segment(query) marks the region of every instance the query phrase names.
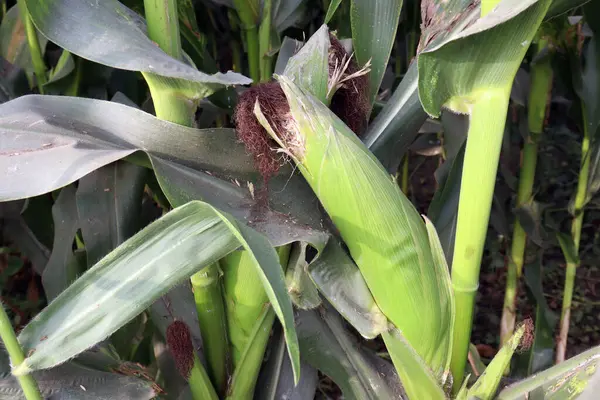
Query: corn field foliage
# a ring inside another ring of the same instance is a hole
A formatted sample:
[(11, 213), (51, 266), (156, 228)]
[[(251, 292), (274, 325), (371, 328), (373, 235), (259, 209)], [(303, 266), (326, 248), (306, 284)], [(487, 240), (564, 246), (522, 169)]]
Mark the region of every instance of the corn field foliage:
[(600, 385), (600, 315), (598, 294), (600, 239), (600, 0), (0, 0), (0, 399), (113, 399), (234, 400), (391, 399), (596, 399)]

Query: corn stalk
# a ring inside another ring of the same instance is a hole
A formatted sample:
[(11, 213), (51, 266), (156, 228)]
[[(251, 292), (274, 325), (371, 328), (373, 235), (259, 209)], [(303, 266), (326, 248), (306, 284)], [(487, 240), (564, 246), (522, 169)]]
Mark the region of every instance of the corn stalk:
[[(213, 264), (204, 270), (193, 275), (191, 279), (192, 285), (203, 292), (195, 295), (199, 322), (209, 320), (214, 323), (210, 325), (200, 324), (201, 336), (208, 338), (211, 343), (210, 351), (206, 355), (213, 381), (217, 384), (226, 381), (225, 363), (227, 351), (227, 341), (223, 340), (226, 336), (224, 323), (219, 324), (214, 321), (224, 321), (223, 309), (214, 306), (222, 302), (221, 289), (218, 280), (219, 273), (217, 265)], [(161, 49), (174, 58), (181, 59), (182, 55), (179, 27), (178, 9), (176, 0), (144, 0), (144, 4), (149, 36)], [(161, 119), (187, 126), (192, 126), (195, 108), (186, 97), (170, 90), (168, 82), (149, 74), (144, 74), (149, 86), (155, 108), (156, 116)], [(214, 387), (198, 357), (194, 357), (194, 362), (189, 382), (194, 400), (205, 399), (208, 392), (212, 398), (217, 398)], [(214, 278), (217, 282), (207, 282), (207, 277)], [(222, 338), (214, 344), (214, 336)]]
[[(528, 102), (528, 118), (529, 134), (523, 146), (519, 184), (516, 205), (516, 209), (531, 202), (538, 152), (538, 143), (543, 132), (548, 100), (551, 91), (553, 75), (549, 56), (532, 65), (531, 72), (531, 87)], [(518, 293), (518, 283), (522, 275), (527, 237), (526, 232), (517, 217), (514, 226), (508, 270), (503, 311), (501, 322), (501, 344), (505, 343), (513, 335), (516, 317), (516, 301)], [(536, 54), (538, 55), (548, 46), (548, 40), (544, 38), (539, 38), (536, 45)]]

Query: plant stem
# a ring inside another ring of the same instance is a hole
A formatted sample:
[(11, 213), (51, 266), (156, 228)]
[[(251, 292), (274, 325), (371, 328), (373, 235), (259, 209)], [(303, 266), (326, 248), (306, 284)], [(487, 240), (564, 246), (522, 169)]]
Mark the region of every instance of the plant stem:
[[(178, 12), (176, 0), (144, 0), (149, 38), (159, 45), (161, 49), (174, 58), (181, 58), (182, 52), (180, 38)], [(194, 117), (195, 107), (188, 99), (177, 94), (170, 85), (168, 79), (163, 79), (152, 74), (144, 74), (152, 96), (157, 118), (187, 126), (192, 126)], [(218, 303), (222, 301), (219, 284), (209, 286), (210, 290), (203, 293), (202, 284), (208, 285), (207, 278), (215, 275), (218, 279), (218, 267), (214, 264), (191, 277), (193, 287), (195, 280), (198, 287), (194, 294), (197, 304), (199, 299), (205, 304), (215, 304), (215, 312), (218, 312)], [(206, 371), (196, 356), (189, 380), (193, 400), (213, 399), (218, 400), (217, 396)], [(221, 336), (221, 342), (226, 338), (224, 330)], [(218, 320), (218, 316), (214, 316), (214, 320)], [(210, 329), (217, 329), (218, 325)], [(214, 350), (211, 345), (210, 351)]]
[(462, 173), (457, 225), (452, 266), (452, 281), (456, 302), (456, 312), (451, 369), (454, 379), (454, 390), (458, 391), (462, 383), (468, 352), (476, 292), (478, 288), (480, 264), (485, 242), (496, 177), (499, 158), (506, 119), (506, 112), (508, 105), (510, 88), (488, 89), (479, 95), (471, 105), (470, 120)]
[(261, 61), (259, 42), (259, 34), (257, 25), (259, 18), (259, 9), (258, 11), (259, 2), (255, 0), (234, 0), (234, 5), (241, 22), (241, 29), (245, 32), (246, 48), (248, 53), (249, 73), (251, 79), (253, 80), (255, 84), (259, 82), (261, 77), (260, 71)]
[[(76, 97), (79, 92), (82, 75), (83, 67), (83, 59), (80, 57), (72, 55), (76, 58), (75, 65), (75, 78), (66, 90), (64, 95)], [(62, 50), (65, 51), (67, 50)]]
[[(532, 82), (529, 96), (528, 113), (529, 136), (523, 146), (519, 185), (516, 204), (516, 209), (531, 201), (536, 168), (539, 138), (542, 133), (545, 119), (548, 100), (552, 86), (552, 69), (549, 57), (532, 66), (531, 72)], [(518, 283), (522, 273), (527, 236), (518, 218), (514, 226), (511, 248), (510, 258), (508, 266), (505, 297), (501, 322), (501, 346), (509, 340), (514, 331), (516, 316), (516, 302), (518, 291)], [(548, 40), (540, 39), (537, 44), (537, 54), (548, 45)]]
[(271, 49), (271, 27), (272, 23), (271, 19), (272, 11), (272, 0), (264, 0), (263, 5), (263, 12), (262, 19), (259, 30), (259, 46), (260, 68), (260, 81), (265, 82), (269, 81), (273, 72), (272, 69), (272, 57), (268, 55)]
[[(10, 321), (2, 304), (0, 306), (0, 337), (8, 353), (13, 368), (15, 368), (23, 363), (25, 358)], [(21, 375), (16, 377), (27, 400), (42, 400), (42, 397), (35, 379), (30, 375)]]
[(409, 187), (409, 154), (410, 153), (406, 152), (403, 158), (402, 177), (401, 186), (402, 190), (405, 195), (408, 195)]
[(196, 354), (194, 352), (194, 363), (189, 376), (188, 381), (193, 400), (219, 400), (219, 398), (215, 391), (205, 370)]
[[(148, 36), (153, 41), (167, 54), (176, 59), (181, 59), (182, 55), (177, 4), (176, 0), (144, 0), (144, 5), (148, 29)], [(170, 80), (151, 74), (143, 73), (149, 87), (157, 117), (161, 119), (187, 126), (192, 126), (195, 108), (191, 101), (176, 92), (170, 84)]]
[[(578, 253), (579, 249), (584, 212), (590, 169), (590, 151), (591, 133), (589, 130), (586, 115), (585, 105), (582, 103), (583, 113), (583, 117), (584, 135), (581, 147), (581, 152), (582, 156), (577, 188), (574, 204), (574, 217), (572, 222), (571, 233), (576, 252)], [(572, 299), (576, 274), (576, 270), (579, 265), (579, 263), (567, 262), (562, 310), (561, 315), (559, 336), (557, 346), (556, 363), (564, 362), (565, 358), (569, 328)]]
[(229, 347), (226, 330), (226, 320), (221, 287), (221, 273), (217, 263), (215, 263), (192, 276), (191, 280), (201, 333), (204, 346), (206, 359), (208, 366), (208, 373), (217, 390), (221, 394), (225, 393), (228, 376)]
[(44, 94), (43, 85), (47, 82), (46, 71), (46, 66), (43, 58), (43, 54), (40, 45), (37, 31), (29, 14), (25, 0), (18, 0), (18, 5), (25, 28), (30, 52), (35, 75), (36, 76), (38, 89), (41, 94)]

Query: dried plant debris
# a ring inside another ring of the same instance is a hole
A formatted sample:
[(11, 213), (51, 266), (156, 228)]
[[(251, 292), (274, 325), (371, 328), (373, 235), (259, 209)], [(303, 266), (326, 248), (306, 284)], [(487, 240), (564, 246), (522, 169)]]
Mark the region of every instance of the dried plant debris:
[[(248, 88), (240, 97), (234, 115), (238, 137), (245, 145), (248, 152), (253, 156), (256, 167), (263, 178), (265, 185), (278, 171), (287, 160), (288, 149), (283, 150), (274, 139), (270, 136), (259, 122), (254, 114), (254, 108), (257, 101), (262, 112), (278, 137), (284, 143), (293, 143), (297, 136), (294, 130), (295, 125), (285, 95), (278, 82), (267, 82)], [(331, 47), (329, 53), (329, 90), (332, 94), (330, 108), (350, 129), (358, 135), (365, 129), (370, 108), (368, 97), (368, 78), (369, 66), (359, 67), (354, 57), (346, 52), (340, 41), (330, 34)]]

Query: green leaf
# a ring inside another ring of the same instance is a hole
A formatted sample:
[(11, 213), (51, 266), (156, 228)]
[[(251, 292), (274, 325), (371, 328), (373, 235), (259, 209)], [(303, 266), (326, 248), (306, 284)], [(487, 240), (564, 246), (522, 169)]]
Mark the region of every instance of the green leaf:
[[(60, 366), (44, 371), (39, 371), (32, 373), (39, 386), (42, 396), (48, 399), (73, 400), (151, 400), (157, 395), (153, 383), (136, 376), (113, 372), (105, 372), (83, 367), (74, 363), (70, 362)], [(25, 399), (16, 378), (10, 374), (9, 368), (0, 372), (0, 397), (17, 400)]]
[[(141, 150), (148, 155), (162, 189), (174, 207), (192, 200), (204, 200), (244, 221), (267, 235), (276, 246), (299, 240), (309, 241), (315, 248), (322, 248), (328, 236), (322, 232), (318, 202), (307, 183), (288, 166), (270, 182), (271, 209), (258, 208), (258, 215), (252, 207), (256, 202), (254, 196), (262, 179), (256, 171), (252, 160), (232, 129), (194, 129), (160, 120), (142, 111), (116, 103), (90, 99), (55, 96), (32, 96), (22, 97), (0, 105), (0, 133), (4, 139), (0, 144), (0, 169), (8, 178), (0, 181), (0, 201), (34, 196), (60, 188), (103, 166)], [(150, 165), (144, 155), (135, 154), (134, 162)], [(290, 217), (296, 224), (290, 224)]]
[(191, 98), (198, 99), (209, 95), (222, 86), (238, 84), (249, 84), (251, 80), (235, 73), (207, 75), (186, 64), (167, 55), (146, 36), (144, 20), (137, 14), (115, 0), (92, 1), (66, 0), (48, 2), (41, 0), (27, 0), (27, 5), (34, 24), (48, 39), (74, 54), (89, 60), (115, 68), (145, 73), (156, 85), (165, 84)]
[(444, 400), (446, 397), (442, 388), (438, 383), (437, 379), (423, 360), (414, 350), (398, 329), (394, 329), (382, 334), (385, 343), (400, 377), (404, 389), (410, 398), (420, 398), (425, 395), (427, 399), (436, 400)]
[(558, 317), (549, 307), (545, 298), (542, 285), (543, 273), (542, 254), (541, 251), (538, 257), (533, 263), (527, 265), (524, 269), (524, 275), (525, 281), (529, 290), (533, 295), (536, 304), (534, 341), (528, 355), (528, 362), (527, 375), (535, 374), (546, 368), (552, 366), (554, 362), (554, 348), (555, 344), (554, 333), (554, 329), (558, 321)]
[(369, 77), (370, 103), (373, 103), (378, 92), (391, 52), (396, 35), (402, 4), (402, 0), (351, 0), (351, 18), (353, 46), (359, 66), (364, 66), (370, 59), (371, 65), (371, 71), (368, 76)]
[(283, 274), (276, 253), (266, 238), (244, 226), (205, 203), (194, 201), (173, 210), (128, 240), (104, 258), (73, 283), (28, 324), (19, 335), (19, 340), (28, 356), (15, 372), (17, 374), (58, 365), (103, 339), (128, 322), (169, 289), (189, 276), (216, 261), (242, 245), (253, 257), (273, 309), (284, 327), (286, 341), (297, 381), (299, 370), (298, 344), (293, 321), (292, 306), (286, 291)]
[(76, 189), (72, 184), (62, 189), (55, 203), (52, 208), (52, 212), (55, 228), (52, 252), (42, 274), (42, 281), (47, 299), (52, 300), (62, 291), (74, 281), (81, 271), (79, 267), (79, 263), (74, 259), (73, 250), (73, 244), (75, 236), (80, 224), (79, 217), (77, 213), (76, 201), (75, 197)]
[(283, 75), (289, 78), (301, 87), (323, 102), (327, 103), (328, 84), (329, 74), (328, 59), (330, 43), (329, 36), (329, 31), (326, 25), (322, 25), (319, 29), (294, 56), (290, 58), (284, 70)]
[(514, 212), (527, 235), (535, 244), (541, 247), (546, 246), (549, 236), (543, 224), (543, 215), (544, 209), (548, 206), (535, 201), (532, 201), (514, 210)]
[(403, 157), (416, 137), (427, 116), (421, 105), (418, 93), (418, 80), (417, 63), (412, 63), (404, 77), (383, 109), (369, 126), (364, 135), (363, 141), (384, 166), (388, 172), (393, 173), (397, 171)]
[(306, 260), (306, 251), (309, 244), (305, 242), (294, 243), (291, 250), (286, 275), (286, 282), (289, 294), (295, 306), (301, 309), (312, 309), (318, 307), (321, 303), (321, 299), (318, 291), (316, 287), (308, 273), (309, 268), (309, 264)]
[(551, 399), (560, 400), (573, 398), (584, 391), (590, 379), (600, 368), (600, 345), (563, 362), (553, 367), (516, 383), (503, 389), (499, 394), (497, 400), (515, 400), (540, 398), (541, 399)]
[(388, 320), (379, 308), (368, 287), (363, 276), (348, 254), (342, 249), (340, 243), (331, 237), (324, 250), (320, 253), (318, 258), (309, 265), (310, 276), (319, 290), (345, 319), (365, 338), (372, 339), (388, 329)]
[(301, 352), (303, 359), (329, 377), (341, 388), (345, 399), (354, 400), (371, 400), (403, 398), (404, 394), (399, 382), (397, 374), (391, 364), (363, 348), (352, 334), (344, 328), (342, 318), (333, 311), (330, 307), (326, 306), (317, 310), (303, 311), (298, 311), (296, 320)]
[[(592, 199), (600, 189), (600, 136), (594, 142), (589, 152), (585, 157), (590, 157), (589, 174), (588, 181), (585, 199), (582, 208), (592, 200)], [(574, 204), (572, 205), (569, 206), (574, 208)]]
[(466, 396), (470, 399), (478, 399), (485, 400), (492, 399), (511, 359), (514, 352), (520, 344), (521, 340), (527, 329), (532, 329), (532, 327), (528, 328), (526, 324), (522, 324), (498, 352), (474, 385), (468, 391)]
[[(33, 65), (30, 52), (24, 25), (17, 5), (13, 5), (2, 19), (0, 26), (0, 55), (12, 64), (24, 69), (29, 74), (33, 74)], [(41, 52), (44, 52), (48, 40), (38, 31), (38, 39), (40, 43)]]
[(342, 1), (343, 0), (332, 0), (329, 5), (325, 18), (324, 23), (328, 25), (337, 10)]
[(571, 235), (565, 233), (557, 232), (556, 235), (557, 239), (562, 251), (564, 257), (567, 262), (572, 264), (579, 265), (580, 262), (579, 257), (575, 244)]
[[(509, 90), (517, 70), (536, 30), (543, 18), (550, 3), (550, 0), (504, 0), (491, 12), (476, 21), (462, 31), (439, 34), (438, 29), (442, 30), (443, 26), (436, 26), (437, 20), (427, 25), (436, 31), (428, 33), (434, 38), (421, 53), (418, 58), (419, 78), (419, 96), (425, 110), (432, 116), (439, 116), (443, 104), (456, 111), (465, 112), (469, 98), (477, 96), (480, 91), (494, 89)], [(466, 8), (460, 19), (449, 21), (455, 23), (465, 23), (473, 20), (478, 13), (477, 8), (470, 9)], [(435, 9), (440, 2), (432, 1), (432, 9), (440, 15), (440, 11)], [(489, 62), (489, 60), (501, 60), (501, 62)], [(510, 41), (504, 40), (508, 36), (512, 37)], [(454, 4), (463, 0), (455, 0)], [(451, 18), (451, 15), (441, 17)]]
[(551, 5), (547, 13), (546, 18), (547, 19), (555, 17), (581, 6), (591, 1), (589, 0), (553, 0)]
[(141, 229), (141, 207), (146, 175), (148, 170), (139, 166), (121, 161), (117, 161), (100, 168), (80, 179), (77, 191), (77, 208), (80, 219), (80, 226), (88, 257), (88, 267), (92, 266), (111, 251)]
[(314, 399), (318, 383), (318, 375), (317, 370), (301, 359), (301, 373), (299, 385), (294, 384), (292, 367), (288, 356), (285, 350), (285, 341), (280, 327), (277, 323), (268, 346), (269, 350), (267, 354), (264, 366), (262, 367), (256, 389), (254, 398), (264, 400), (272, 400), (289, 399), (293, 400)]

